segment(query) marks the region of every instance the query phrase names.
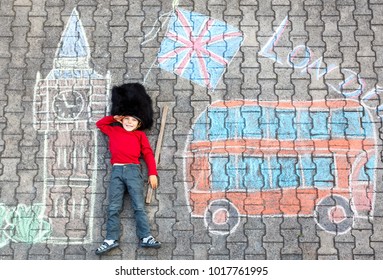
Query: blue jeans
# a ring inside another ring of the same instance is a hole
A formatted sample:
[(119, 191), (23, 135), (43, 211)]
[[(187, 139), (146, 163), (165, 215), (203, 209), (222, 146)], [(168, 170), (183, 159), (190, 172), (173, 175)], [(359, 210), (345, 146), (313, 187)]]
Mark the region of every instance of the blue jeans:
[(144, 199), (144, 184), (141, 171), (141, 166), (137, 164), (130, 164), (126, 165), (114, 165), (112, 168), (109, 190), (109, 204), (108, 209), (107, 232), (106, 239), (118, 240), (120, 236), (120, 213), (122, 209), (125, 189), (128, 191), (134, 212), (136, 224), (136, 233), (139, 238), (143, 238), (150, 235), (150, 228), (147, 215), (145, 210)]

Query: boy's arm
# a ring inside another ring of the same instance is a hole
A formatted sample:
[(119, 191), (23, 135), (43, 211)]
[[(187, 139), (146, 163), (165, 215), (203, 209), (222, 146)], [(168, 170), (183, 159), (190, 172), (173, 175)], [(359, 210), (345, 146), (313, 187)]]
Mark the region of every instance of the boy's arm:
[(148, 139), (145, 133), (143, 132), (142, 131), (141, 144), (141, 152), (148, 169), (148, 175), (154, 175), (158, 176), (157, 168), (153, 151), (151, 147)]
[(104, 133), (108, 135), (112, 128), (110, 125), (111, 124), (117, 121), (115, 119), (113, 116), (106, 116), (104, 117), (98, 121), (96, 123), (97, 128), (101, 130)]

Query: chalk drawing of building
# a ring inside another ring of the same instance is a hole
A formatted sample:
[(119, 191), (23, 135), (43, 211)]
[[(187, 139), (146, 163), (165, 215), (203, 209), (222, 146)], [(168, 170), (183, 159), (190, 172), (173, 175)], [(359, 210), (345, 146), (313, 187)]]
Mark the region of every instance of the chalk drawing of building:
[(59, 243), (85, 243), (93, 240), (92, 236), (97, 175), (97, 163), (98, 153), (96, 121), (107, 113), (109, 99), (110, 77), (109, 72), (104, 76), (89, 67), (90, 55), (89, 46), (83, 26), (76, 9), (74, 9), (69, 18), (57, 49), (53, 64), (53, 68), (44, 79), (38, 72), (34, 92), (33, 112), (34, 118), (33, 123), (43, 147), (42, 151), (40, 172), (42, 188), (41, 192), (42, 202), (45, 206), (45, 213), (52, 227), (50, 242)]

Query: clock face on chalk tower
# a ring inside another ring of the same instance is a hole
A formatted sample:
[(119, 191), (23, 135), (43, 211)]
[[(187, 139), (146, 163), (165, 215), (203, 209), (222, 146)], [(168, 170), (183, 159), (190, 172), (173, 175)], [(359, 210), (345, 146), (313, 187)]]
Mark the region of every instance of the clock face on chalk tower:
[(75, 91), (63, 91), (54, 96), (53, 105), (53, 109), (59, 119), (76, 119), (80, 114), (84, 108), (84, 98), (79, 92)]

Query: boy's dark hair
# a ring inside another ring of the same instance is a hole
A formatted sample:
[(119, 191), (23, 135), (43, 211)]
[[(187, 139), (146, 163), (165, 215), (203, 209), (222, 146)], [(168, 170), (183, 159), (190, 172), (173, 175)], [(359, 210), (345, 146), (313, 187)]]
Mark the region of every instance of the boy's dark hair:
[(147, 93), (143, 85), (139, 83), (126, 83), (112, 88), (112, 94), (111, 98), (112, 104), (111, 111), (111, 115), (121, 115), (125, 116), (127, 115), (132, 116), (138, 118), (141, 122), (140, 130), (149, 129), (153, 126), (153, 114), (152, 101), (150, 97)]

